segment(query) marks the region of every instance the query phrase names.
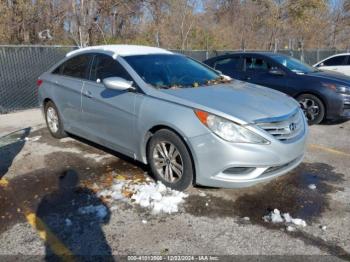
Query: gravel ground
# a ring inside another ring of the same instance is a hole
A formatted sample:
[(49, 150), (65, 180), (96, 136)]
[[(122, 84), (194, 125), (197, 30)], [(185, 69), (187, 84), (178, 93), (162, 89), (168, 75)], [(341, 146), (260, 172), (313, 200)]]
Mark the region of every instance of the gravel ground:
[[(154, 215), (148, 208), (143, 208), (129, 200), (113, 201), (97, 197), (95, 188), (106, 189), (117, 176), (137, 181), (148, 178), (147, 167), (109, 150), (75, 137), (58, 140), (52, 138), (43, 123), (39, 110), (30, 110), (0, 116), (0, 255), (38, 255), (39, 259), (52, 258), (62, 250), (78, 255), (118, 255), (305, 255), (312, 260), (326, 259), (331, 260), (350, 259), (350, 122), (325, 124), (311, 127), (308, 148), (304, 163), (288, 174), (271, 182), (244, 189), (219, 189), (203, 187), (194, 187), (187, 190), (187, 196), (178, 213)], [(261, 218), (275, 208), (306, 221), (307, 227), (294, 226), (295, 231), (288, 232), (284, 223), (274, 224), (266, 222)], [(78, 210), (89, 205), (100, 205), (106, 207), (107, 214), (101, 220), (94, 215), (82, 215)], [(309, 185), (315, 185), (316, 189), (310, 189)]]

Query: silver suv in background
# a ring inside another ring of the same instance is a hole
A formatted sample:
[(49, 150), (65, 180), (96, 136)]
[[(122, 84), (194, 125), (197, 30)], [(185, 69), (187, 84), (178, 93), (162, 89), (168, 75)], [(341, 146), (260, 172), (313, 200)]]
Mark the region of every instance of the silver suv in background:
[(40, 101), (49, 130), (54, 137), (61, 138), (68, 132), (105, 146), (149, 165), (155, 178), (171, 188), (183, 190), (193, 183), (207, 186), (224, 187), (243, 187), (266, 181), (290, 171), (302, 161), (308, 132), (305, 118), (297, 102), (282, 93), (256, 85), (234, 80), (188, 57), (157, 48), (141, 46), (121, 45), (87, 47), (68, 53), (66, 58), (41, 76), (38, 81)]

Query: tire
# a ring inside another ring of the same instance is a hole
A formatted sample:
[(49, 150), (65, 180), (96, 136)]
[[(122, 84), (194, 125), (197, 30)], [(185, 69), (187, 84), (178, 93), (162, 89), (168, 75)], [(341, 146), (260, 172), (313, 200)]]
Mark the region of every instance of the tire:
[(63, 124), (56, 106), (55, 105), (52, 101), (50, 101), (45, 104), (44, 110), (45, 114), (45, 118), (47, 126), (52, 136), (58, 139), (63, 138), (67, 136), (66, 132), (64, 131)]
[(152, 136), (147, 148), (147, 159), (155, 179), (162, 182), (164, 185), (173, 189), (181, 191), (187, 189), (192, 183), (194, 175), (193, 166), (191, 156), (186, 146), (179, 136), (167, 129), (161, 129)]
[(308, 121), (309, 126), (310, 125), (318, 124), (320, 123), (324, 120), (325, 116), (325, 106), (321, 100), (316, 96), (311, 94), (303, 94), (299, 96), (298, 95), (297, 99)]

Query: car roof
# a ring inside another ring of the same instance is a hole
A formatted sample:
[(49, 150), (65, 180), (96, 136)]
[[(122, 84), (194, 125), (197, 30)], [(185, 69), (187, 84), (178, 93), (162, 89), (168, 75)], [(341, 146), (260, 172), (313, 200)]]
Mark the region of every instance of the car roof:
[(280, 53), (276, 53), (268, 51), (248, 51), (244, 52), (233, 52), (224, 54), (207, 59), (206, 61), (215, 60), (218, 58), (222, 58), (229, 57), (235, 55), (262, 55), (271, 57), (274, 56), (288, 56), (288, 55)]
[(316, 66), (321, 63), (324, 62), (324, 61), (334, 57), (341, 56), (345, 56), (343, 55), (348, 56), (350, 55), (350, 53), (337, 53), (339, 54), (335, 54), (327, 57), (319, 61), (315, 64), (312, 66)]
[(90, 53), (92, 51), (97, 51), (110, 54), (114, 57), (119, 56), (143, 55), (152, 54), (175, 54), (167, 50), (155, 47), (146, 46), (138, 45), (101, 45), (99, 46), (91, 46), (74, 50), (66, 54), (66, 57), (69, 57), (78, 54), (86, 53)]
[(346, 55), (350, 55), (350, 53), (337, 53), (339, 54), (335, 54), (328, 57), (325, 59), (338, 56)]

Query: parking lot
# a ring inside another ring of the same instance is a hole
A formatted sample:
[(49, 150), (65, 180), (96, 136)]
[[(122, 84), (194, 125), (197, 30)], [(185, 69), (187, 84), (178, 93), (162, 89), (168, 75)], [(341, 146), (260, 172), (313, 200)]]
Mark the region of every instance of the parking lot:
[[(19, 255), (62, 256), (66, 254), (81, 255), (87, 254), (110, 255), (266, 255), (332, 255), (334, 259), (350, 260), (350, 122), (328, 123), (310, 127), (308, 146), (304, 161), (300, 166), (288, 174), (271, 182), (244, 189), (223, 189), (200, 187), (191, 187), (176, 213), (154, 213), (151, 209), (135, 203), (131, 192), (123, 191), (123, 197), (117, 199), (104, 196), (101, 192), (119, 181), (127, 181), (132, 184), (146, 184), (151, 181), (146, 167), (121, 155), (76, 137), (71, 137), (58, 140), (51, 137), (44, 124), (39, 110), (36, 109), (0, 116), (0, 255)], [(284, 222), (274, 223), (262, 218), (276, 208), (282, 213), (288, 213), (293, 217), (305, 220), (306, 226), (289, 224)], [(86, 207), (102, 207), (102, 211), (90, 212)]]

